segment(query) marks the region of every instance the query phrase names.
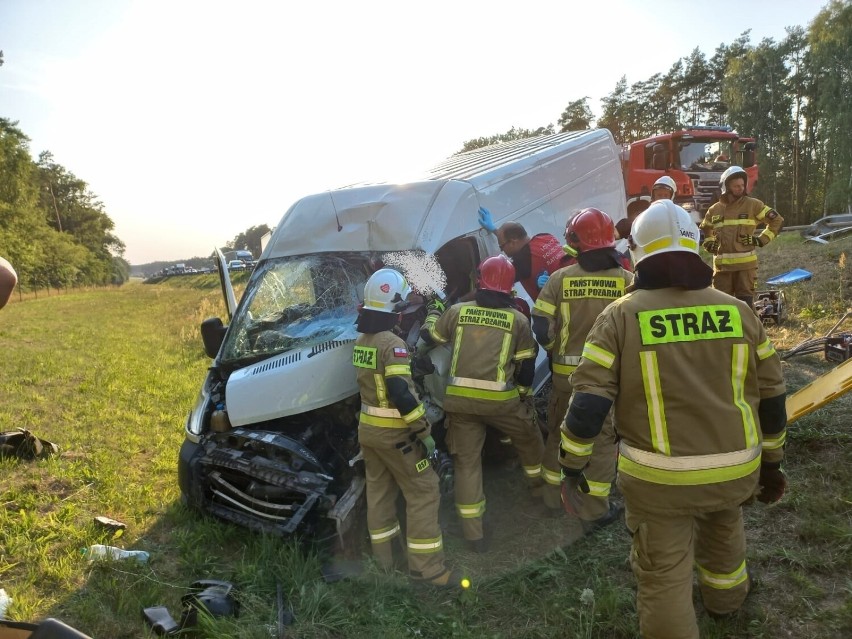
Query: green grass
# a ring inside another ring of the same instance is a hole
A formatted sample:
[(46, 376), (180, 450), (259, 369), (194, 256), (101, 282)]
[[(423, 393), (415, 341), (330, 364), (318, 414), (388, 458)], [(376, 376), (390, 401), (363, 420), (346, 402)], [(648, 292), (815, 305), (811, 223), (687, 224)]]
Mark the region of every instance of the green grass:
[[(573, 522), (546, 518), (526, 506), (516, 467), (492, 468), (488, 477), (489, 511), (496, 534), (493, 551), (485, 556), (468, 554), (457, 538), (445, 537), (449, 558), (472, 578), (472, 588), (458, 595), (413, 587), (402, 575), (384, 575), (368, 559), (361, 577), (328, 585), (319, 575), (324, 559), (308, 545), (257, 534), (188, 512), (181, 506), (175, 470), (185, 420), (208, 366), (197, 328), (203, 318), (225, 313), (215, 276), (185, 276), (160, 282), (17, 301), (0, 312), (0, 347), (5, 356), (0, 378), (0, 423), (3, 429), (21, 426), (61, 446), (60, 456), (34, 462), (0, 459), (0, 584), (14, 600), (7, 616), (22, 621), (54, 616), (97, 638), (152, 636), (141, 619), (142, 607), (165, 604), (176, 619), (181, 615), (180, 598), (197, 578), (227, 579), (239, 585), (240, 618), (204, 621), (200, 637), (270, 637), (276, 621), (276, 590), (279, 582), (296, 619), (287, 636), (302, 638), (363, 637), (529, 637), (626, 639), (638, 636), (634, 582), (627, 560), (630, 537), (620, 525), (581, 540)], [(696, 601), (702, 638), (840, 637), (852, 634), (852, 448), (849, 424), (852, 396), (847, 395), (790, 426), (787, 467), (790, 491), (778, 505), (746, 508), (750, 568), (760, 577), (760, 587), (732, 620), (712, 621)], [(808, 338), (824, 335), (850, 305), (852, 238), (825, 245), (803, 244), (797, 235), (784, 234), (761, 252), (761, 280), (799, 266), (812, 271), (815, 279), (786, 288), (789, 321), (768, 331), (780, 349), (788, 349)], [(87, 563), (80, 550), (96, 542), (150, 551), (150, 563)], [(791, 392), (832, 367), (812, 354), (787, 360), (783, 366)], [(124, 534), (115, 538), (92, 522), (96, 515), (107, 515), (128, 524)]]

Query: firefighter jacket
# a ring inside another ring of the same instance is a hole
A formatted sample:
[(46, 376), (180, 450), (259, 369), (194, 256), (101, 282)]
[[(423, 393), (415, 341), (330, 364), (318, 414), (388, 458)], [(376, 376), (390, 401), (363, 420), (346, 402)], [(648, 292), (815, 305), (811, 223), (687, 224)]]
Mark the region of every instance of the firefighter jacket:
[[(576, 473), (590, 459), (596, 430), (575, 410), (579, 392), (605, 404), (613, 400), (620, 439), (618, 466), (620, 488), (626, 499), (646, 509), (663, 513), (713, 512), (742, 504), (752, 495), (757, 485), (761, 461), (781, 462), (787, 422), (783, 407), (785, 389), (780, 360), (759, 319), (746, 304), (714, 289), (663, 288), (635, 290), (608, 306), (595, 322), (584, 347), (582, 361), (572, 377), (575, 394), (562, 429), (560, 464)], [(764, 410), (769, 405), (778, 407), (774, 413)]]
[[(764, 246), (777, 236), (783, 224), (783, 218), (774, 210), (759, 200), (746, 196), (735, 199), (729, 194), (724, 194), (718, 202), (709, 208), (700, 226), (707, 238), (714, 237), (720, 243), (714, 259), (714, 270), (719, 271), (737, 271), (757, 268), (756, 245)], [(754, 235), (758, 223), (767, 225), (759, 235)]]
[(560, 268), (562, 259), (565, 254), (562, 244), (555, 236), (545, 233), (535, 235), (525, 247), (512, 256), (512, 261), (515, 266), (518, 280), (534, 302), (540, 292), (537, 283), (537, 279), (544, 270), (550, 275)]
[[(356, 340), (353, 352), (353, 363), (356, 368), (356, 376), (360, 391), (362, 404), (359, 419), (361, 428), (385, 429), (381, 431), (376, 430), (371, 434), (379, 436), (385, 431), (388, 439), (399, 439), (401, 434), (407, 436), (411, 434), (424, 438), (429, 434), (429, 425), (424, 418), (425, 408), (419, 401), (411, 379), (410, 360), (407, 346), (402, 339), (390, 331), (383, 331), (373, 334), (360, 334)], [(406, 381), (410, 395), (416, 403), (415, 407), (402, 414), (389, 397), (386, 379), (397, 376)]]
[(492, 308), (480, 306), (474, 301), (452, 305), (429, 329), (431, 338), (438, 344), (452, 342), (453, 349), (447, 389), (443, 407), (446, 412), (486, 415), (502, 414), (511, 408), (507, 405), (519, 402), (519, 390), (526, 395), (530, 387), (517, 384), (514, 378), (519, 361), (536, 358), (538, 348), (531, 331), (529, 320), (516, 308)]
[(549, 325), (548, 336), (551, 340), (543, 347), (551, 353), (554, 389), (571, 393), (569, 377), (579, 365), (586, 337), (596, 318), (607, 305), (625, 294), (626, 287), (632, 283), (633, 274), (623, 268), (612, 268), (594, 272), (585, 271), (578, 263), (557, 270), (545, 285), (536, 301), (533, 314), (547, 318)]

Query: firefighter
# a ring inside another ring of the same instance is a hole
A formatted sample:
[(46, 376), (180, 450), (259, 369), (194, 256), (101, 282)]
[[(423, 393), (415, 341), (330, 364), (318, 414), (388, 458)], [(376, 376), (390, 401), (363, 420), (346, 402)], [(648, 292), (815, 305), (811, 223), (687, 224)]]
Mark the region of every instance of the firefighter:
[(406, 537), (409, 572), (414, 579), (439, 587), (454, 587), (460, 585), (461, 575), (446, 568), (438, 515), (440, 502), (438, 478), (430, 464), (429, 458), (436, 449), (430, 427), (424, 418), (425, 408), (416, 396), (411, 378), (409, 353), (405, 342), (393, 332), (411, 289), (402, 275), (395, 270), (386, 268), (374, 272), (365, 285), (363, 306), (356, 329), (361, 333), (354, 344), (353, 359), (362, 402), (358, 431), (359, 442), (365, 465), (368, 527), (373, 553), (380, 565), (387, 569), (393, 568), (393, 548), (401, 532), (396, 510), (397, 497), (401, 490), (406, 502)]
[(676, 190), (676, 185), (673, 179), (669, 175), (664, 175), (657, 179), (652, 188), (652, 202), (664, 199), (673, 200)]
[[(719, 201), (709, 208), (701, 224), (701, 229), (706, 236), (702, 246), (714, 256), (713, 287), (741, 299), (753, 308), (757, 276), (758, 259), (755, 248), (764, 246), (777, 236), (783, 224), (783, 219), (776, 211), (759, 200), (746, 196), (748, 175), (740, 166), (731, 166), (720, 175), (721, 196)], [(761, 234), (756, 234), (757, 224), (766, 224)]]
[(559, 239), (548, 233), (535, 234), (531, 239), (522, 225), (516, 222), (506, 222), (498, 228), (493, 223), (491, 214), (487, 209), (479, 207), (479, 222), (482, 227), (497, 236), (499, 248), (510, 258), (514, 266), (517, 278), (532, 300), (536, 300), (548, 276), (560, 268), (565, 252)]
[[(545, 285), (533, 311), (533, 330), (538, 341), (551, 354), (553, 387), (547, 411), (548, 434), (542, 464), (542, 476), (545, 484), (542, 495), (545, 505), (552, 509), (561, 509), (560, 487), (561, 481), (558, 457), (560, 445), (560, 427), (566, 413), (572, 390), (571, 375), (579, 364), (586, 336), (598, 315), (608, 304), (622, 296), (633, 278), (632, 273), (623, 267), (621, 254), (615, 249), (615, 231), (612, 219), (605, 213), (595, 208), (587, 208), (570, 220), (565, 231), (566, 242), (578, 252), (577, 263), (558, 270)], [(585, 531), (589, 532), (614, 521), (620, 512), (609, 500), (610, 489), (615, 476), (616, 437), (612, 417), (608, 413), (599, 436), (595, 440), (595, 450), (585, 474), (590, 488), (589, 495), (583, 495), (578, 513)]]
[(711, 615), (726, 615), (739, 609), (750, 588), (741, 505), (755, 496), (766, 504), (781, 499), (787, 483), (780, 468), (786, 431), (785, 389), (780, 360), (760, 321), (746, 304), (710, 287), (712, 272), (698, 254), (699, 230), (684, 210), (668, 200), (654, 203), (634, 224), (630, 240), (636, 266), (633, 290), (603, 310), (588, 335), (581, 362), (572, 378), (574, 393), (563, 425), (560, 458), (564, 474), (563, 495), (569, 508), (577, 508), (579, 493), (591, 489), (583, 471), (594, 452), (595, 438), (613, 404), (619, 436), (618, 485), (625, 499), (627, 525), (633, 536), (630, 563), (638, 582), (637, 603), (641, 636), (647, 639), (699, 639), (692, 599), (693, 564), (697, 568), (699, 587), (705, 608)]
[(540, 466), (543, 447), (542, 435), (536, 424), (530, 403), (522, 400), (530, 395), (534, 374), (537, 350), (528, 319), (514, 306), (511, 291), (516, 272), (510, 260), (502, 255), (488, 258), (480, 264), (478, 286), (474, 301), (455, 304), (441, 314), (439, 308), (432, 308), (427, 318), (425, 340), (433, 344), (453, 343), (450, 375), (443, 406), (447, 417), (447, 445), (454, 462), (456, 508), (469, 549), (483, 553), (488, 549), (483, 524), (486, 502), (483, 486), (481, 458), (487, 424), (509, 438), (518, 453), (530, 489), (541, 487)]

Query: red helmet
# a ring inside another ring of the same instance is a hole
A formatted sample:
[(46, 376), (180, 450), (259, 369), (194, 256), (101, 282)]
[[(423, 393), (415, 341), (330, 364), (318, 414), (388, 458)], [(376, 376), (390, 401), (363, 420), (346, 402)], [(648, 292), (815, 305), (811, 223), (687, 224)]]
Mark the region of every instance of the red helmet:
[(571, 219), (566, 226), (565, 238), (569, 246), (580, 251), (586, 251), (605, 248), (611, 248), (615, 246), (615, 232), (613, 220), (605, 213), (595, 208), (586, 208)]
[(515, 268), (509, 259), (503, 255), (486, 258), (479, 266), (479, 278), (478, 287), (483, 290), (487, 290), (505, 293), (510, 293), (515, 280)]

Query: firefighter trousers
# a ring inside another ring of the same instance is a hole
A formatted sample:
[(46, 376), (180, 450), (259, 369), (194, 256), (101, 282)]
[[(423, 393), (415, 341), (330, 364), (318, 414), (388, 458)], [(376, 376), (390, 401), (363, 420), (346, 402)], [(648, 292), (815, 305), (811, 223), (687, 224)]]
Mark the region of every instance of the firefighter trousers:
[(713, 288), (727, 293), (744, 301), (752, 306), (756, 288), (757, 274), (757, 268), (734, 271), (722, 271), (714, 270), (713, 277)]
[[(606, 417), (599, 435), (595, 438), (593, 451), (588, 465), (583, 471), (590, 488), (589, 494), (581, 493), (578, 515), (583, 521), (593, 521), (607, 514), (609, 510), (609, 497), (616, 474), (618, 451), (612, 410)], [(547, 415), (548, 423), (548, 431), (541, 471), (545, 481), (543, 496), (544, 504), (549, 508), (561, 508), (561, 469), (558, 461), (561, 438), (561, 428), (570, 402), (571, 392), (553, 388), (549, 402)]]
[(736, 507), (710, 513), (688, 514), (651, 514), (638, 509), (628, 500), (626, 504), (626, 523), (633, 536), (630, 563), (638, 583), (637, 602), (641, 638), (646, 639), (700, 639), (692, 598), (693, 566), (697, 567), (699, 587), (705, 608), (711, 613), (722, 614), (734, 612), (741, 606), (749, 590), (749, 582), (745, 559), (746, 547), (741, 507)]
[(421, 444), (403, 439), (405, 445), (399, 448), (386, 441), (366, 442), (362, 429), (358, 434), (365, 465), (367, 506), (367, 522), (374, 556), (382, 566), (389, 569), (393, 566), (393, 545), (402, 532), (397, 514), (397, 498), (401, 490), (406, 503), (406, 543), (409, 570), (413, 578), (429, 580), (446, 571), (439, 518), (440, 493), (437, 476), (425, 456)]
[(486, 435), (486, 426), (491, 426), (510, 438), (519, 455), (528, 485), (533, 489), (541, 485), (541, 461), (544, 444), (540, 429), (536, 424), (530, 405), (519, 400), (500, 407), (506, 409), (498, 415), (479, 415), (463, 413), (451, 413), (447, 415), (447, 445), (454, 461), (455, 494), (456, 508), (461, 521), (464, 539), (473, 541), (484, 538), (483, 519), (485, 511), (485, 496), (483, 486), (481, 455)]

